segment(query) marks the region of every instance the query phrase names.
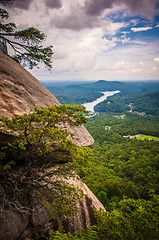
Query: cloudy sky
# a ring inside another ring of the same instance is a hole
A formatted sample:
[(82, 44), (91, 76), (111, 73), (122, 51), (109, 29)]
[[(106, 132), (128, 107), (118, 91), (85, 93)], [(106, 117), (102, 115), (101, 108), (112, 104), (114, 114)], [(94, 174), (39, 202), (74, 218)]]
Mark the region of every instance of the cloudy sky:
[(53, 45), (54, 54), (53, 57), (53, 68), (51, 73), (41, 65), (39, 69), (32, 70), (31, 73), (40, 80), (97, 80), (101, 79), (106, 80), (159, 80), (159, 0), (14, 0), (14, 4), (9, 9), (11, 20), (16, 22), (18, 29), (22, 29), (33, 26), (41, 30), (48, 36), (43, 45)]

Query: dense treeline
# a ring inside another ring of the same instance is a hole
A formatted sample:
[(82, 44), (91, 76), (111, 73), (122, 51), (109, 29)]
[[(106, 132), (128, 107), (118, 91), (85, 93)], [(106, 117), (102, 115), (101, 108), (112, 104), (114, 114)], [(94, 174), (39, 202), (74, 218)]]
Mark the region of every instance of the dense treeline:
[(54, 85), (56, 86), (52, 86), (52, 84), (46, 84), (45, 82), (46, 87), (48, 88), (50, 92), (52, 92), (54, 96), (56, 96), (59, 101), (63, 104), (75, 104), (80, 105), (84, 103), (85, 102), (90, 102), (95, 100), (103, 95), (103, 94), (94, 87), (94, 84), (90, 83), (84, 84), (82, 83), (78, 85), (66, 85), (61, 83), (61, 85), (60, 86)]
[[(146, 140), (142, 141), (137, 139), (124, 138), (123, 135), (128, 134), (132, 135), (141, 132), (145, 134), (148, 133), (155, 136), (159, 136), (158, 122), (159, 117), (151, 117), (135, 115), (131, 113), (126, 113), (124, 118), (120, 119), (109, 114), (101, 114), (97, 117), (94, 117), (85, 125), (96, 141), (90, 152), (88, 164), (79, 169), (78, 173), (82, 179), (105, 206), (106, 212), (97, 212), (97, 224), (81, 234), (77, 236), (69, 236), (66, 234), (56, 232), (51, 239), (76, 239), (89, 240), (89, 239), (104, 240), (158, 240), (159, 232), (159, 141)], [(106, 129), (105, 126), (111, 127)]]
[(159, 115), (159, 91), (157, 92), (155, 92), (147, 94), (143, 96), (141, 96), (135, 99), (134, 100), (133, 102), (134, 108), (133, 110), (139, 111), (142, 112), (140, 111), (147, 113), (145, 114), (155, 115)]
[(97, 99), (97, 98), (102, 96), (101, 92), (106, 91), (111, 91), (120, 90), (127, 93), (128, 89), (127, 84), (115, 81), (112, 82), (100, 80), (101, 81), (93, 82), (89, 82), (85, 83), (81, 82), (71, 82), (73, 83), (68, 82), (68, 85), (66, 82), (58, 83), (60, 84), (54, 83), (43, 83), (49, 90), (51, 92), (56, 96), (61, 103), (66, 104), (69, 102), (78, 104), (81, 104), (85, 102), (90, 102)]
[[(159, 194), (159, 142), (146, 140), (142, 141), (136, 139), (124, 138), (123, 135), (135, 135), (139, 133), (148, 134), (159, 136), (158, 123), (159, 118), (155, 117), (153, 118), (140, 116), (130, 113), (125, 116), (125, 119), (118, 119), (114, 117), (105, 117), (105, 115), (99, 119), (94, 118), (87, 124), (87, 128), (96, 141), (92, 149), (94, 154), (91, 165), (94, 165), (93, 169), (84, 171), (81, 175), (83, 174), (83, 178), (97, 196), (103, 203), (106, 206), (111, 208), (111, 203), (117, 202), (125, 196), (136, 199), (140, 198), (145, 199), (149, 199), (149, 194), (152, 189), (157, 194)], [(110, 126), (110, 130), (105, 130), (105, 125)]]
[(44, 84), (57, 98), (62, 104), (75, 104), (80, 105), (86, 102), (91, 102), (102, 96), (102, 91), (109, 91), (120, 90), (121, 92), (110, 97), (106, 100), (102, 102), (95, 106), (95, 111), (99, 112), (103, 112), (122, 113), (131, 109), (129, 105), (131, 102), (133, 107), (132, 109), (133, 111), (144, 112), (148, 115), (159, 115), (159, 82), (152, 82), (154, 83), (148, 82), (141, 83), (133, 82), (130, 83), (126, 82), (119, 82), (115, 81), (111, 82), (101, 80), (96, 82), (80, 83), (78, 84), (72, 83), (58, 83), (60, 84), (46, 83)]
[(94, 107), (94, 110), (97, 112), (104, 112), (111, 113), (109, 112), (118, 113), (122, 113), (126, 111), (129, 111), (130, 110), (129, 103), (125, 102), (125, 98), (124, 98), (120, 96), (119, 97), (117, 95), (119, 95), (121, 94), (118, 94), (115, 96), (109, 97), (104, 101), (98, 104)]
[(59, 88), (53, 89), (55, 88), (49, 89), (57, 98), (60, 102), (60, 103), (65, 104), (73, 104), (80, 105), (84, 103), (85, 102), (91, 102), (102, 96), (103, 94), (99, 92), (94, 91), (94, 92), (78, 89), (78, 86), (74, 88)]
[[(90, 160), (90, 165), (79, 173), (82, 178), (98, 198), (104, 205), (107, 211), (107, 215), (103, 213), (98, 215), (98, 221), (97, 228), (99, 239), (158, 239), (159, 208), (157, 203), (159, 199), (159, 142), (146, 140), (142, 141), (135, 139), (125, 138), (122, 136), (128, 134), (132, 135), (140, 133), (149, 134), (156, 136), (159, 136), (159, 131), (158, 127), (159, 117), (144, 117), (132, 114), (133, 113), (127, 113), (124, 119), (119, 119), (106, 114), (101, 114), (100, 117), (94, 117), (87, 123), (86, 127), (95, 139), (95, 143), (92, 149), (93, 156)], [(110, 130), (105, 130), (105, 126), (110, 126)]]
[[(133, 112), (136, 111), (140, 113), (141, 112), (143, 112), (148, 115), (159, 115), (159, 91), (155, 91), (157, 92), (152, 92), (144, 94), (143, 95), (143, 91), (140, 96), (137, 94), (128, 93), (124, 93), (122, 92), (116, 95), (109, 97), (104, 101), (96, 105), (94, 109), (98, 112), (102, 112), (123, 113), (123, 112), (132, 110)], [(132, 107), (132, 109), (131, 110), (130, 103)]]

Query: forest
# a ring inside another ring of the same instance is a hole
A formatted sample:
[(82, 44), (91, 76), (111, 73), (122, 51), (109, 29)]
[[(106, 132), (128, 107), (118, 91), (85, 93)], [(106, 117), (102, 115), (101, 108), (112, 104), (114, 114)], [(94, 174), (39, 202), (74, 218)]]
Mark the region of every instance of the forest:
[(122, 113), (130, 110), (130, 102), (131, 104), (133, 113), (134, 112), (143, 113), (149, 115), (159, 115), (159, 91), (154, 91), (156, 92), (150, 92), (146, 93), (146, 94), (142, 92), (140, 95), (136, 94), (127, 94), (123, 95), (123, 93), (119, 94), (109, 97), (104, 101), (95, 106), (95, 111), (100, 112), (111, 112)]
[[(54, 234), (53, 239), (87, 239), (140, 240), (157, 240), (159, 235), (159, 130), (158, 126), (159, 122), (159, 105), (158, 107), (159, 93), (157, 90), (158, 83), (154, 84), (146, 83), (145, 85), (137, 83), (134, 84), (130, 83), (126, 87), (121, 85), (123, 89), (121, 93), (110, 97), (105, 101), (96, 106), (95, 109), (100, 114), (91, 118), (85, 126), (95, 140), (95, 144), (90, 149), (86, 166), (82, 166), (77, 170), (80, 177), (103, 204), (107, 212), (97, 212), (97, 224), (89, 229), (81, 235), (68, 237), (66, 234), (58, 233)], [(139, 134), (150, 137), (141, 140), (136, 136)], [(97, 85), (103, 86), (106, 82), (100, 81)], [(143, 115), (137, 114), (144, 111)], [(102, 91), (106, 90), (102, 87)]]
[[(159, 193), (159, 142), (151, 140), (143, 140), (124, 138), (123, 135), (133, 135), (141, 133), (146, 135), (159, 136), (158, 121), (159, 123), (159, 116), (141, 116), (130, 113), (126, 113), (124, 119), (120, 119), (105, 113), (91, 119), (86, 125), (87, 129), (95, 139), (95, 143), (92, 149), (93, 156), (90, 160), (89, 167), (79, 173), (82, 178), (98, 198), (104, 205), (109, 214), (109, 217), (103, 217), (104, 220), (101, 220), (100, 224), (104, 221), (111, 225), (112, 230), (108, 229), (105, 224), (103, 226), (105, 234), (103, 239), (158, 239), (158, 228), (159, 218), (157, 217), (158, 207), (153, 205), (154, 197), (157, 201)], [(128, 231), (126, 225), (129, 223), (131, 230)], [(110, 130), (105, 130), (105, 126), (110, 126)], [(146, 206), (151, 205), (150, 209)]]

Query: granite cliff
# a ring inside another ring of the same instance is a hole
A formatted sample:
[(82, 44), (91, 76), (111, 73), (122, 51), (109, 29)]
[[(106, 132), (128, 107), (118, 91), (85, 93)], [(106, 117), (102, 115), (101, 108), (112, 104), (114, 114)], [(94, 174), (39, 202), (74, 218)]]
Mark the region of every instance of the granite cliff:
[[(20, 114), (29, 113), (30, 109), (50, 106), (53, 105), (60, 105), (59, 101), (34, 77), (19, 64), (12, 59), (8, 56), (0, 52), (0, 114), (7, 117), (11, 118), (17, 115), (22, 115)], [(70, 129), (69, 130), (76, 134), (76, 138), (74, 140), (77, 145), (82, 146), (90, 146), (94, 143), (93, 139), (86, 129), (82, 126)]]
[[(60, 105), (59, 101), (35, 78), (18, 63), (8, 56), (0, 52), (0, 115), (6, 116), (10, 118), (19, 115), (29, 112), (31, 108), (38, 107), (45, 107), (53, 105)], [(25, 239), (40, 229), (43, 229), (43, 233), (51, 231), (50, 223), (50, 219), (48, 219), (45, 212), (36, 210), (36, 215), (36, 219), (38, 219), (38, 225), (35, 221), (35, 216), (28, 216), (12, 210), (6, 208), (6, 212), (0, 212), (0, 240), (8, 240)], [(70, 183), (79, 188), (83, 190), (85, 196), (77, 202), (76, 207), (76, 213), (72, 219), (67, 218), (64, 222), (64, 226), (66, 231), (74, 233), (78, 229), (82, 229), (86, 228), (90, 226), (95, 222), (94, 213), (94, 209), (104, 209), (103, 205), (102, 205), (90, 190), (80, 179), (76, 178), (77, 179), (70, 179)], [(68, 130), (76, 134), (76, 136), (73, 141), (79, 146), (90, 146), (95, 142), (88, 132), (83, 126), (72, 128)], [(0, 142), (8, 141), (8, 137), (3, 134), (0, 134)], [(0, 195), (2, 193), (0, 187)], [(34, 206), (34, 210), (38, 207)]]

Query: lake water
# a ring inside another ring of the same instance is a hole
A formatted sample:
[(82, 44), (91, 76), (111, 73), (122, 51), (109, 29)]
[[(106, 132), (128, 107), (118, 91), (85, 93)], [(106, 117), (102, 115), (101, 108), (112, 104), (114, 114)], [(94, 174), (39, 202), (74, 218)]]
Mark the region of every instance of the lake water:
[(120, 92), (119, 90), (115, 91), (110, 91), (102, 92), (104, 95), (101, 97), (96, 99), (95, 101), (82, 104), (84, 106), (85, 106), (87, 111), (95, 112), (94, 111), (94, 106), (103, 101), (108, 97)]

